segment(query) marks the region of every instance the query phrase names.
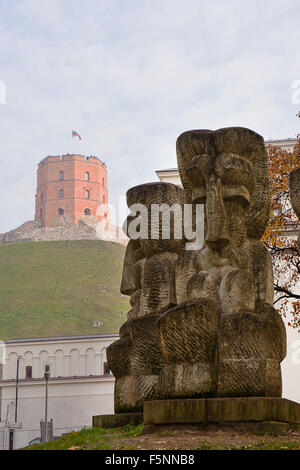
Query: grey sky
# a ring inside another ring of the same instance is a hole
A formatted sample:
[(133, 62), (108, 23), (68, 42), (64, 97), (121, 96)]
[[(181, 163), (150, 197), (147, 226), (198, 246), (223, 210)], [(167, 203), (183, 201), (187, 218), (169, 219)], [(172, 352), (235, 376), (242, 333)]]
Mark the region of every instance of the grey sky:
[[(299, 58), (300, 30), (299, 0), (208, 0), (9, 0), (0, 0), (0, 78), (7, 86), (6, 105), (0, 104), (1, 161), (0, 208), (0, 232), (10, 230), (25, 221), (33, 218), (37, 163), (47, 155), (69, 153), (95, 154), (108, 164), (110, 201), (114, 203), (131, 185), (156, 180), (155, 169), (176, 166), (175, 141), (180, 132), (194, 128), (216, 128), (234, 125), (250, 127), (267, 138), (293, 137), (300, 132), (300, 120), (295, 116), (300, 106), (292, 102), (292, 83), (300, 78)], [(83, 141), (71, 140), (72, 127), (83, 136)]]

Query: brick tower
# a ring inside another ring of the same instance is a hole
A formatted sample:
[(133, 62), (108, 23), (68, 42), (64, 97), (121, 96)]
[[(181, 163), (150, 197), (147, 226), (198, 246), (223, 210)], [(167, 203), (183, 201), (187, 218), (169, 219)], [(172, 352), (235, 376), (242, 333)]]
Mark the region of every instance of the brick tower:
[(51, 226), (55, 221), (61, 219), (56, 216), (63, 216), (73, 224), (77, 224), (79, 219), (81, 219), (85, 216), (96, 216), (99, 221), (109, 216), (105, 206), (108, 202), (107, 177), (107, 169), (105, 164), (101, 160), (94, 156), (88, 157), (73, 154), (60, 156), (49, 156), (44, 159), (38, 164), (37, 177), (37, 185), (35, 211), (35, 220), (41, 220), (44, 227)]

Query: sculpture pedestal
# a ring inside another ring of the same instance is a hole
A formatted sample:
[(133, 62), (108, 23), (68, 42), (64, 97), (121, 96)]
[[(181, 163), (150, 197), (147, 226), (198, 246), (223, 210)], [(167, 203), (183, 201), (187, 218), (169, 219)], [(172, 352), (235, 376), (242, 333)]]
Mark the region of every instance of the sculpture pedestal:
[(228, 398), (179, 399), (149, 401), (144, 403), (144, 424), (184, 424), (201, 423), (206, 424), (210, 423), (243, 422), (283, 422), (287, 423), (300, 424), (300, 404), (283, 398), (263, 397), (232, 397)]
[(93, 427), (109, 428), (122, 427), (128, 424), (138, 425), (143, 422), (143, 413), (121, 413), (119, 414), (105, 415), (93, 416), (92, 423)]

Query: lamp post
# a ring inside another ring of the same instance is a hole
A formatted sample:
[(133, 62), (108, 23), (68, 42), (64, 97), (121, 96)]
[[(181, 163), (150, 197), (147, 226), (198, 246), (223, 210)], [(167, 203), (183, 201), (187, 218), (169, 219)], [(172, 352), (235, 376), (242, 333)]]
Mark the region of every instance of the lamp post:
[(17, 423), (18, 415), (18, 392), (19, 374), (19, 363), (21, 358), (22, 357), (18, 355), (17, 358), (17, 362), (16, 379), (16, 391), (15, 408), (15, 423)]
[(45, 365), (45, 370), (44, 377), (46, 382), (46, 386), (45, 405), (45, 442), (49, 441), (48, 440), (48, 381), (50, 377), (50, 367), (49, 365)]

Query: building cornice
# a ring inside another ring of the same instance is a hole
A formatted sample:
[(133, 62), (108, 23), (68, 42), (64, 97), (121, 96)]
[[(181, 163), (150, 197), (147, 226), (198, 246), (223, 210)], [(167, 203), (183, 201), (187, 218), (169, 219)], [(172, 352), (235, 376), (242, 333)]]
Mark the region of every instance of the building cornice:
[[(268, 145), (273, 146), (279, 146), (287, 147), (296, 145), (298, 141), (297, 137), (293, 138), (289, 138), (275, 139), (264, 140), (265, 145), (268, 146)], [(179, 172), (178, 168), (166, 168), (168, 169), (163, 169), (155, 171), (158, 177), (159, 177), (160, 174), (164, 174), (165, 177), (170, 176), (178, 176)]]
[[(106, 381), (110, 382), (115, 380), (115, 378), (112, 374), (110, 375), (98, 375), (78, 376), (56, 377), (49, 377), (49, 384), (51, 383), (55, 384), (56, 383), (75, 382), (98, 381), (104, 382)], [(19, 385), (39, 385), (45, 383), (45, 379), (40, 377), (41, 378), (21, 379), (18, 380)], [(7, 379), (5, 380), (0, 380), (0, 387), (15, 385), (17, 379)]]
[(50, 342), (74, 341), (83, 340), (107, 339), (120, 337), (119, 336), (119, 335), (115, 333), (114, 334), (92, 335), (67, 336), (50, 337), (38, 338), (13, 339), (4, 341), (4, 343), (8, 345), (13, 344), (35, 343)]
[[(63, 155), (54, 155), (52, 156), (50, 155), (41, 160), (38, 164), (39, 167), (50, 163), (67, 162), (73, 162), (75, 161), (80, 162), (84, 162), (89, 164), (93, 164), (100, 165), (104, 167), (107, 167), (106, 163), (102, 161), (99, 157), (95, 156), (87, 156), (79, 154), (67, 154)], [(73, 157), (80, 157), (78, 158), (71, 158)]]

